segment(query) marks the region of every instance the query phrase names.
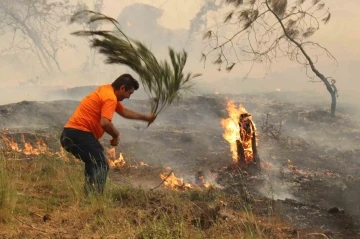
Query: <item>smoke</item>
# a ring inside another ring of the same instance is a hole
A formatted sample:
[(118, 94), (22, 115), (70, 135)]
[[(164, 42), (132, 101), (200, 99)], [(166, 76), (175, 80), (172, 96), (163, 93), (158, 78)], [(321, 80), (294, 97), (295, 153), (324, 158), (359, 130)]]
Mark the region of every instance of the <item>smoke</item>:
[[(153, 162), (158, 165), (169, 166), (176, 170), (181, 170), (187, 174), (189, 169), (194, 170), (199, 170), (206, 169), (206, 165), (214, 163), (218, 165), (222, 163), (217, 157), (223, 153), (229, 154), (229, 146), (222, 137), (222, 130), (220, 122), (223, 112), (222, 101), (208, 97), (200, 96), (194, 96), (189, 98), (183, 99), (181, 103), (175, 103), (160, 113), (156, 121), (147, 129), (145, 123), (137, 123), (121, 119), (115, 120), (115, 124), (123, 128), (127, 132), (122, 143), (130, 145), (139, 145), (138, 149), (134, 151), (138, 159), (145, 159)], [(136, 111), (145, 113), (150, 108), (142, 101), (129, 100), (124, 102), (125, 106)], [(127, 122), (128, 129), (125, 129), (123, 122)], [(226, 161), (231, 162), (231, 158), (225, 158)]]
[[(249, 69), (246, 64), (237, 66), (230, 73), (219, 71), (209, 61), (205, 66), (199, 62), (204, 44), (200, 38), (201, 33), (212, 24), (210, 14), (222, 17), (222, 4), (210, 0), (205, 2), (194, 16), (189, 16), (190, 25), (189, 29), (172, 29), (164, 27), (157, 21), (165, 15), (160, 9), (144, 4), (137, 4), (126, 6), (117, 18), (127, 34), (148, 44), (159, 58), (166, 55), (168, 46), (185, 47), (189, 54), (187, 70), (204, 74), (201, 78), (196, 80), (194, 92), (178, 103), (172, 105), (161, 113), (153, 124), (147, 128), (147, 123), (131, 121), (115, 116), (114, 123), (121, 133), (119, 150), (139, 161), (143, 161), (154, 166), (172, 167), (177, 177), (183, 177), (185, 181), (192, 183), (197, 172), (202, 170), (208, 183), (215, 184), (214, 172), (232, 163), (230, 148), (228, 142), (224, 139), (220, 119), (227, 117), (226, 100), (234, 100), (238, 104), (242, 103), (251, 114), (260, 133), (259, 144), (259, 154), (263, 164), (263, 178), (265, 183), (258, 189), (261, 194), (274, 199), (283, 199), (310, 200), (303, 196), (305, 189), (297, 190), (299, 177), (288, 166), (288, 160), (299, 170), (310, 169), (312, 173), (321, 172), (321, 183), (312, 185), (312, 190), (325, 191), (330, 187), (338, 194), (328, 198), (318, 194), (314, 195), (324, 200), (322, 205), (345, 206), (350, 212), (359, 213), (355, 209), (358, 190), (354, 185), (358, 169), (359, 141), (359, 84), (356, 77), (359, 73), (358, 46), (358, 37), (354, 24), (359, 15), (348, 14), (345, 18), (342, 12), (335, 11), (334, 17), (338, 17), (333, 28), (327, 25), (315, 40), (324, 43), (338, 58), (339, 66), (335, 73), (328, 74), (336, 78), (339, 94), (336, 119), (332, 121), (327, 115), (330, 108), (330, 96), (322, 83), (310, 83), (303, 69), (280, 59), (274, 63), (271, 73), (264, 76), (261, 66), (257, 67), (246, 81), (242, 78)], [(48, 101), (34, 104), (22, 103), (13, 118), (1, 121), (5, 127), (63, 125), (74, 110), (78, 102), (100, 84), (110, 83), (122, 73), (134, 73), (122, 66), (104, 64), (102, 55), (97, 53), (92, 57), (88, 42), (70, 35), (71, 31), (78, 30), (82, 26), (72, 26), (68, 29), (63, 29), (59, 37), (69, 38), (75, 48), (59, 50), (58, 55), (64, 74), (50, 74), (43, 72), (40, 65), (35, 64), (36, 60), (30, 53), (9, 53), (0, 55), (0, 70), (2, 77), (0, 92), (0, 105), (25, 101)], [(144, 91), (140, 88), (130, 99), (123, 102), (130, 109), (143, 113), (149, 113), (150, 106)], [(270, 139), (262, 133), (261, 122), (268, 112), (272, 115), (270, 123), (276, 125), (282, 120), (281, 140)], [(324, 176), (326, 170), (337, 172), (342, 176), (334, 179)], [(14, 114), (5, 110), (6, 106), (2, 106), (0, 116), (3, 117)], [(319, 63), (321, 68), (329, 72), (333, 67)], [(106, 135), (103, 142), (107, 145), (109, 139)], [(345, 27), (346, 25), (353, 26), (349, 32)], [(0, 42), (8, 40), (0, 37)], [(341, 5), (332, 8), (340, 9)]]
[(196, 13), (195, 17), (190, 20), (190, 27), (188, 31), (188, 37), (186, 43), (188, 44), (195, 39), (192, 38), (194, 34), (203, 33), (208, 25), (208, 21), (207, 14), (210, 11), (215, 11), (221, 8), (223, 4), (223, 2), (217, 4), (215, 0), (205, 0), (205, 2), (201, 7), (197, 14)]

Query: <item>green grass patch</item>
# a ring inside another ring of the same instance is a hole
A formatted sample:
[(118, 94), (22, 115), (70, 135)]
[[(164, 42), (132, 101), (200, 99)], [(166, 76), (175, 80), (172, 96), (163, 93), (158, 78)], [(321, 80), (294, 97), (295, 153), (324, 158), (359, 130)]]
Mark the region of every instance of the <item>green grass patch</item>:
[[(0, 237), (31, 238), (142, 238), (267, 238), (278, 238), (269, 225), (262, 224), (266, 219), (259, 220), (252, 212), (240, 196), (227, 194), (220, 189), (213, 187), (201, 190), (197, 189), (182, 191), (174, 191), (161, 187), (154, 190), (124, 185), (108, 179), (104, 195), (96, 195), (84, 196), (84, 166), (82, 162), (74, 160), (66, 161), (59, 157), (41, 155), (27, 159), (16, 160), (2, 155), (0, 162)], [(231, 216), (227, 217), (221, 214), (225, 209)], [(225, 208), (224, 201), (229, 205)]]

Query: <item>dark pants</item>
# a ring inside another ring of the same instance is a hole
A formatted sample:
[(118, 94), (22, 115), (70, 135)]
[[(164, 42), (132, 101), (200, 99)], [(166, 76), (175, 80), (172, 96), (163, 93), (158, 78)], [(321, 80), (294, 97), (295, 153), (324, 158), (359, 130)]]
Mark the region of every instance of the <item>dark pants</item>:
[(104, 150), (99, 141), (94, 137), (92, 133), (70, 128), (64, 128), (62, 133), (60, 139), (61, 144), (64, 149), (72, 154), (77, 158), (82, 160), (85, 164), (85, 193), (94, 192), (103, 193), (104, 188), (109, 167), (105, 157)]

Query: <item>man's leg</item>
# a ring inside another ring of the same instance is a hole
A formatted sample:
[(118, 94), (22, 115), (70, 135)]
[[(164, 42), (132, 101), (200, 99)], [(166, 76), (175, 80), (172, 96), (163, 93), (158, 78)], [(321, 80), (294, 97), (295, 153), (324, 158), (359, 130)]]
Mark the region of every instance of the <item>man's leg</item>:
[[(108, 170), (109, 172), (109, 167), (105, 157), (103, 149), (100, 144), (100, 143), (96, 144), (93, 144), (91, 149), (86, 150), (90, 152), (90, 160), (85, 161), (85, 170), (86, 186), (91, 186), (86, 189), (88, 191), (96, 191), (101, 194), (103, 193), (106, 181)], [(91, 147), (90, 144), (89, 147)]]
[(65, 128), (62, 134), (60, 139), (62, 147), (67, 151), (71, 153), (76, 157), (82, 160), (85, 164), (85, 194), (96, 191), (100, 193), (103, 193), (107, 175), (109, 168), (105, 157), (104, 150), (99, 141), (95, 139), (91, 133), (73, 129), (67, 129)]

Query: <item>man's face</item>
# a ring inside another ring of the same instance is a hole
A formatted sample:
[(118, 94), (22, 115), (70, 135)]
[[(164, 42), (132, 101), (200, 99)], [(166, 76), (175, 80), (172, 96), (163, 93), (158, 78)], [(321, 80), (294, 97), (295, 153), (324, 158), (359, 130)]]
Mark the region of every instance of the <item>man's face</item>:
[(121, 100), (126, 99), (130, 98), (130, 97), (134, 92), (134, 88), (132, 88), (128, 90), (125, 89), (125, 86), (121, 86), (120, 89), (115, 91), (115, 95), (116, 95), (118, 101), (123, 101)]

